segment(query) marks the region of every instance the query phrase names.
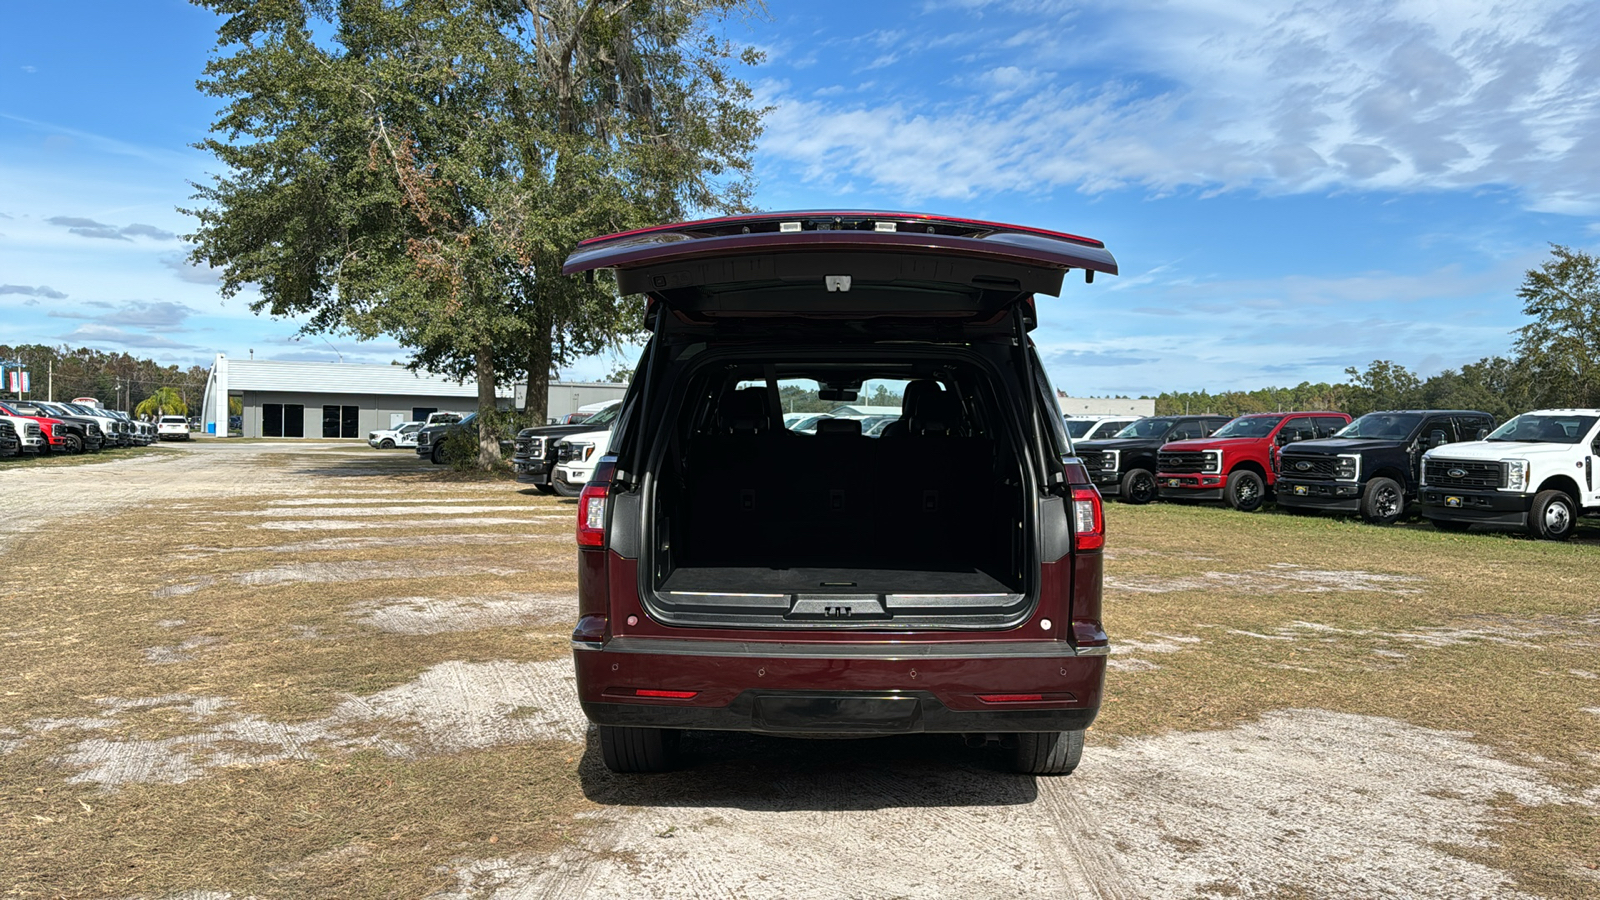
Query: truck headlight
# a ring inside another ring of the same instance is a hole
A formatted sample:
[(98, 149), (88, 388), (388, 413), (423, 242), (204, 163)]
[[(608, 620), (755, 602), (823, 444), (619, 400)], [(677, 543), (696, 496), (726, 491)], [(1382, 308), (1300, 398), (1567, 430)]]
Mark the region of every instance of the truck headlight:
[(1210, 474), (1219, 474), (1222, 470), (1222, 450), (1208, 450), (1202, 452), (1202, 472)]
[(1102, 471), (1115, 472), (1120, 468), (1119, 463), (1120, 451), (1114, 450), (1109, 450), (1103, 452), (1102, 459)]
[(1530, 479), (1530, 462), (1525, 459), (1507, 459), (1502, 461), (1505, 471), (1506, 482), (1504, 490), (1524, 491), (1529, 483)]
[(1358, 481), (1359, 469), (1359, 456), (1353, 455), (1340, 455), (1335, 458), (1334, 475), (1336, 480), (1349, 481)]

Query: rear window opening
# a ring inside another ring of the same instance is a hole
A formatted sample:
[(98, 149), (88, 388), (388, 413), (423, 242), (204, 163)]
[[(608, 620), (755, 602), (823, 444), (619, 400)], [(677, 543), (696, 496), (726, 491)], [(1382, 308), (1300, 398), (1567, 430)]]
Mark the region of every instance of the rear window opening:
[(1020, 624), (1031, 611), (1035, 503), (1024, 463), (1023, 440), (1008, 378), (976, 356), (873, 362), (845, 359), (704, 362), (683, 376), (654, 444), (643, 571), (646, 601), (654, 617), (669, 624), (735, 627), (900, 629), (915, 628), (1000, 628)]

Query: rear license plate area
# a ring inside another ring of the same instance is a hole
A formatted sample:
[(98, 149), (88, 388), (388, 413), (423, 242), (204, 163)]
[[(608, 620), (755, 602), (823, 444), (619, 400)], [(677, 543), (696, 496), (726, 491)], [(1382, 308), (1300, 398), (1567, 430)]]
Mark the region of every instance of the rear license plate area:
[(887, 696), (855, 696), (762, 695), (756, 698), (753, 713), (754, 723), (763, 730), (774, 731), (828, 733), (913, 733), (921, 730), (921, 701), (915, 697)]

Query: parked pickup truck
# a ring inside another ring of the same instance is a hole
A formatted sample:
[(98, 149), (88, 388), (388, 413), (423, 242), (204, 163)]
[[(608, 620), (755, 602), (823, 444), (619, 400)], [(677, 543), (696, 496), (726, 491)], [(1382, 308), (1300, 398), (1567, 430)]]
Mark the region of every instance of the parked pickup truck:
[(1161, 499), (1209, 501), (1221, 501), (1237, 511), (1255, 511), (1266, 501), (1277, 480), (1280, 449), (1286, 444), (1330, 436), (1351, 422), (1348, 414), (1331, 412), (1253, 413), (1233, 419), (1206, 439), (1171, 442), (1160, 450), (1157, 476), (1158, 494)]
[(540, 492), (546, 494), (555, 493), (554, 475), (558, 460), (554, 451), (558, 441), (568, 436), (611, 427), (622, 407), (619, 399), (581, 424), (536, 426), (522, 429), (516, 436), (512, 465), (519, 483), (532, 485)]
[(1494, 425), (1493, 417), (1481, 411), (1445, 410), (1399, 410), (1368, 413), (1328, 438), (1293, 443), (1281, 451), (1276, 496), (1278, 505), (1296, 511), (1330, 511), (1358, 513), (1370, 524), (1388, 525), (1400, 519), (1417, 499), (1422, 455), (1428, 450), (1458, 441), (1482, 439)]
[(1545, 409), (1519, 415), (1497, 428), (1484, 439), (1436, 448), (1424, 453), (1420, 507), (1423, 515), (1442, 531), (1463, 531), (1474, 524), (1524, 528), (1534, 537), (1555, 541), (1570, 538), (1580, 514), (1600, 514), (1600, 489), (1596, 457), (1600, 455), (1600, 409)]
[(1223, 415), (1148, 416), (1137, 420), (1106, 440), (1073, 441), (1074, 451), (1083, 462), (1100, 493), (1106, 497), (1120, 497), (1127, 503), (1144, 504), (1156, 499), (1157, 452), (1169, 441), (1207, 437), (1229, 420)]

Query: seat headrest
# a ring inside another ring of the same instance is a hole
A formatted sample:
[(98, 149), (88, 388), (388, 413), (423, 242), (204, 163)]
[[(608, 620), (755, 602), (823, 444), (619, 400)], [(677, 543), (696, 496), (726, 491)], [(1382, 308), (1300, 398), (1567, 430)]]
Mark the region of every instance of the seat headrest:
[(910, 433), (914, 435), (948, 435), (956, 433), (962, 424), (962, 414), (960, 405), (953, 392), (938, 392), (920, 397), (909, 426)]
[(719, 412), (719, 419), (723, 431), (734, 433), (760, 433), (769, 430), (769, 418), (767, 414), (767, 401), (765, 389), (757, 387), (750, 387), (732, 392), (723, 399)]
[(908, 416), (914, 414), (921, 399), (927, 395), (940, 393), (940, 386), (936, 381), (929, 379), (917, 379), (907, 383), (903, 391), (902, 402), (902, 416)]
[(837, 436), (842, 435), (861, 436), (861, 421), (856, 419), (849, 419), (831, 418), (818, 421), (817, 436)]

